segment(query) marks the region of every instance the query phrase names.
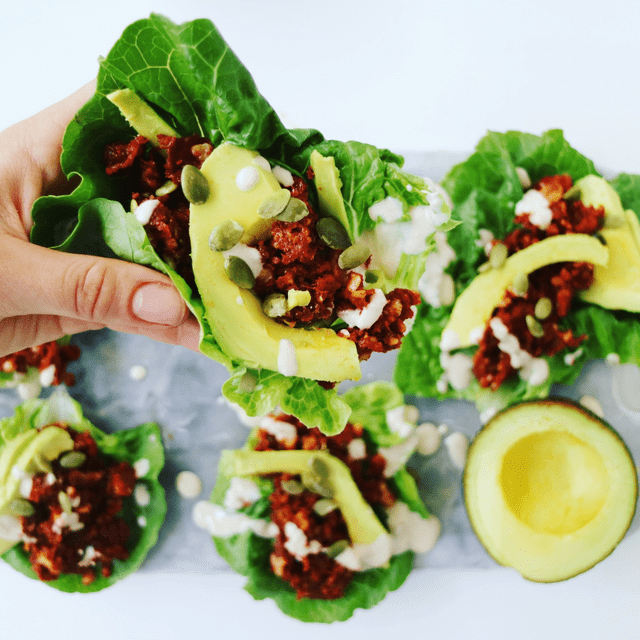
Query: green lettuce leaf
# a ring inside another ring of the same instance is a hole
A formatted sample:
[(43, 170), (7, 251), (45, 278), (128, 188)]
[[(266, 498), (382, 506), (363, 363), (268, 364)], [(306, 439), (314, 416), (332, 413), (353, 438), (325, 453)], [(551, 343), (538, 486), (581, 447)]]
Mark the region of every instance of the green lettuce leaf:
[[(461, 220), (461, 225), (447, 239), (458, 257), (447, 270), (454, 278), (457, 294), (464, 290), (475, 276), (479, 265), (486, 259), (483, 249), (476, 244), (480, 229), (488, 229), (497, 238), (503, 237), (516, 227), (513, 221), (515, 205), (523, 195), (516, 168), (525, 167), (533, 183), (548, 174), (567, 173), (575, 180), (590, 174), (599, 175), (592, 162), (570, 146), (560, 130), (551, 130), (540, 136), (513, 131), (498, 133), (492, 132), (480, 141), (475, 152), (466, 161), (452, 168), (442, 183), (453, 200), (455, 217)], [(565, 351), (549, 359), (550, 376), (542, 385), (532, 386), (518, 378), (508, 381), (496, 392), (481, 388), (475, 379), (467, 389), (456, 391), (450, 388), (444, 393), (436, 385), (443, 373), (439, 345), (441, 334), (448, 321), (452, 307), (433, 308), (425, 304), (420, 305), (412, 332), (404, 339), (393, 377), (404, 393), (428, 397), (462, 398), (475, 402), (479, 410), (496, 410), (521, 400), (547, 396), (553, 383), (571, 384), (576, 379), (585, 363), (592, 359), (603, 358), (612, 353), (618, 353), (622, 362), (640, 363), (640, 323), (637, 315), (623, 311), (612, 311), (576, 300), (562, 326), (571, 327), (576, 335), (588, 334), (588, 338), (581, 346), (581, 354), (572, 366), (564, 362)], [(622, 174), (610, 183), (619, 192), (624, 206), (640, 211), (640, 177)], [(475, 349), (466, 349), (466, 353), (472, 354)]]
[[(387, 593), (401, 587), (413, 567), (413, 552), (408, 551), (393, 557), (387, 567), (358, 572), (341, 598), (333, 600), (297, 599), (294, 589), (272, 572), (269, 560), (274, 541), (246, 532), (229, 537), (213, 537), (218, 553), (234, 570), (248, 579), (245, 588), (257, 601), (270, 597), (285, 614), (305, 622), (328, 623), (347, 620), (357, 608), (368, 609), (379, 603)], [(368, 436), (376, 443), (393, 442), (395, 437), (384, 420), (384, 413), (402, 404), (403, 398), (398, 389), (391, 383), (378, 382), (350, 390), (343, 396), (351, 407), (362, 423)], [(399, 499), (407, 504), (409, 508), (427, 518), (429, 514), (419, 495), (417, 487), (411, 475), (403, 468), (394, 475), (391, 482)], [(232, 477), (231, 451), (225, 451), (221, 457), (216, 485), (211, 495), (211, 502), (222, 505)], [(250, 517), (268, 519), (270, 512), (269, 496), (274, 487), (271, 479), (251, 477), (259, 483), (261, 498), (241, 511)], [(255, 446), (255, 439), (250, 436), (244, 448), (251, 449)]]
[[(139, 481), (144, 483), (150, 494), (150, 503), (145, 506), (139, 506), (133, 497), (124, 500), (122, 516), (130, 527), (131, 534), (127, 544), (130, 554), (127, 560), (114, 560), (112, 576), (105, 577), (98, 573), (94, 582), (89, 585), (82, 584), (82, 575), (68, 574), (44, 583), (63, 592), (94, 592), (106, 588), (137, 570), (150, 550), (155, 544), (166, 514), (166, 504), (164, 490), (158, 481), (158, 476), (164, 465), (164, 452), (160, 430), (156, 424), (149, 423), (130, 429), (107, 434), (93, 425), (84, 417), (80, 406), (60, 387), (47, 399), (32, 400), (18, 406), (13, 416), (0, 420), (0, 452), (9, 440), (30, 429), (37, 429), (55, 422), (64, 422), (77, 431), (89, 431), (96, 442), (102, 454), (119, 461), (126, 461), (132, 464), (141, 459), (149, 460), (150, 468), (147, 474)], [(30, 564), (28, 556), (21, 545), (16, 545), (1, 556), (5, 562), (28, 577), (38, 579)], [(143, 517), (146, 522), (142, 527), (138, 520)]]
[[(257, 88), (251, 76), (209, 20), (199, 20), (178, 25), (157, 14), (129, 25), (106, 57), (100, 61), (96, 94), (82, 107), (65, 132), (61, 166), (67, 177), (81, 180), (71, 195), (42, 197), (34, 204), (31, 240), (40, 245), (65, 251), (120, 258), (148, 266), (169, 275), (201, 325), (201, 351), (237, 374), (244, 363), (232, 362), (219, 346), (207, 322), (200, 297), (170, 266), (160, 260), (146, 239), (142, 225), (128, 211), (132, 189), (127, 177), (107, 177), (101, 160), (106, 143), (130, 139), (136, 134), (106, 95), (118, 89), (132, 89), (181, 135), (202, 134), (216, 145), (224, 141), (258, 151), (273, 164), (279, 164), (302, 176), (306, 172), (312, 150), (334, 156), (344, 184), (343, 195), (351, 229), (356, 236), (376, 225), (368, 214), (368, 207), (389, 195), (399, 199), (406, 213), (411, 206), (427, 204), (425, 181), (402, 171), (403, 158), (386, 150), (355, 142), (325, 141), (321, 133), (311, 129), (287, 129)], [(263, 383), (252, 398), (226, 390), (248, 411), (252, 405), (266, 407), (277, 398), (287, 399), (287, 387), (306, 390), (320, 400), (321, 418), (313, 420), (302, 402), (289, 401), (289, 410), (305, 421), (311, 421), (327, 432), (344, 427), (347, 417), (346, 406), (334, 393), (295, 379), (285, 383), (280, 376), (265, 373)], [(384, 287), (415, 288), (433, 243), (428, 237), (422, 254), (402, 256), (397, 273)]]

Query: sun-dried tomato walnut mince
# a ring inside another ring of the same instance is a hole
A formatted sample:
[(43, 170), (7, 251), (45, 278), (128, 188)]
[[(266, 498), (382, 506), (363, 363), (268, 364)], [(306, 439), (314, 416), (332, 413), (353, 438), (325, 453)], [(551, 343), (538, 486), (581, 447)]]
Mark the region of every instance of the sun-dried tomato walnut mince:
[[(552, 356), (565, 349), (578, 347), (588, 336), (574, 336), (571, 329), (559, 327), (561, 320), (567, 315), (576, 292), (589, 288), (593, 282), (593, 265), (586, 263), (558, 263), (546, 266), (530, 274), (528, 290), (524, 296), (518, 296), (512, 291), (507, 291), (499, 307), (494, 311), (493, 316), (499, 318), (511, 334), (517, 337), (520, 347), (533, 357)], [(543, 178), (532, 187), (542, 192), (548, 201), (552, 214), (551, 224), (544, 230), (532, 224), (527, 214), (517, 216), (514, 221), (522, 226), (514, 230), (501, 242), (507, 246), (509, 255), (551, 236), (572, 233), (596, 234), (604, 224), (604, 207), (587, 207), (578, 200), (562, 197), (573, 185), (570, 176), (562, 174)], [(512, 365), (510, 355), (499, 348), (497, 339), (488, 324), (473, 361), (473, 371), (481, 386), (496, 390), (507, 379), (518, 372)], [(537, 320), (544, 333), (539, 337), (533, 336), (526, 322), (526, 316), (535, 317), (536, 304), (542, 297), (551, 301), (551, 312), (547, 318)]]
[(150, 242), (162, 259), (173, 267), (193, 287), (195, 283), (191, 263), (191, 250), (189, 234), (189, 204), (180, 188), (164, 193), (167, 183), (180, 184), (182, 168), (188, 164), (199, 168), (213, 150), (213, 145), (203, 136), (177, 137), (158, 135), (159, 148), (153, 148), (143, 136), (138, 136), (129, 142), (113, 142), (105, 148), (104, 159), (107, 175), (128, 176), (131, 181), (132, 199), (139, 205), (146, 200), (155, 199), (159, 201), (145, 229)]
[[(279, 529), (270, 558), (271, 567), (275, 574), (288, 582), (296, 591), (298, 598), (334, 599), (341, 597), (354, 576), (354, 572), (340, 564), (324, 552), (311, 553), (298, 560), (286, 547), (285, 525), (291, 522), (301, 529), (309, 541), (316, 540), (326, 549), (338, 541), (349, 541), (348, 531), (340, 510), (336, 509), (323, 516), (315, 512), (313, 506), (322, 498), (318, 494), (305, 490), (298, 494), (289, 494), (283, 486), (284, 481), (300, 478), (287, 474), (275, 474), (274, 479), (275, 489), (270, 497), (271, 509), (271, 519)], [(375, 508), (389, 508), (397, 501), (384, 474), (385, 460), (364, 438), (364, 431), (361, 425), (348, 423), (343, 431), (335, 436), (327, 436), (315, 428), (309, 429), (293, 416), (283, 415), (275, 418), (296, 426), (296, 438), (283, 442), (261, 428), (257, 434), (258, 441), (255, 451), (280, 450), (325, 450), (345, 463), (365, 500)], [(362, 439), (366, 449), (366, 457), (355, 459), (349, 454), (349, 444), (355, 439)]]
[(42, 371), (53, 365), (55, 369), (52, 385), (58, 385), (63, 383), (71, 387), (75, 382), (75, 376), (71, 373), (67, 372), (66, 368), (69, 363), (76, 360), (80, 357), (80, 348), (74, 345), (62, 345), (55, 341), (51, 341), (38, 346), (28, 348), (0, 358), (0, 372), (26, 374), (30, 366)]
[[(35, 474), (29, 499), (35, 508), (34, 515), (21, 518), (26, 550), (33, 568), (42, 581), (53, 580), (64, 574), (80, 574), (84, 584), (92, 584), (99, 570), (104, 577), (111, 575), (113, 560), (126, 560), (129, 555), (126, 544), (130, 534), (129, 526), (119, 514), (122, 510), (123, 499), (132, 495), (136, 481), (135, 471), (129, 463), (109, 461), (99, 454), (96, 442), (88, 432), (81, 433), (68, 429), (74, 441), (74, 450), (86, 454), (86, 459), (78, 468), (64, 469), (58, 460), (52, 462), (52, 474), (42, 473)], [(59, 498), (62, 491), (69, 497), (68, 503), (64, 506)], [(67, 428), (64, 424), (57, 423), (53, 426)]]

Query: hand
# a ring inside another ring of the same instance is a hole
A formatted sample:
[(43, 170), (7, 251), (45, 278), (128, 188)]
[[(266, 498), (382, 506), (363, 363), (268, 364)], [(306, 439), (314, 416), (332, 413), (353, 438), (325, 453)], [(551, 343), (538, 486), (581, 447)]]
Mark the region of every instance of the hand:
[(96, 85), (92, 82), (64, 100), (0, 133), (0, 356), (56, 339), (64, 335), (105, 327), (129, 333), (142, 334), (159, 341), (182, 345), (197, 351), (199, 336), (198, 325), (168, 277), (142, 266), (111, 259), (63, 253), (29, 243), (32, 205), (40, 195), (63, 192), (67, 185), (59, 163), (63, 133), (74, 114), (93, 94)]

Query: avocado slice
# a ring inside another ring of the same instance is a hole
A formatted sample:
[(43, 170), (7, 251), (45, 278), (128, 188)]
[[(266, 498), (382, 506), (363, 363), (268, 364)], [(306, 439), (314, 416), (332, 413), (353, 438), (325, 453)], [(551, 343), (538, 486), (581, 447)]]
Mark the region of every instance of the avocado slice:
[(635, 213), (631, 210), (624, 212), (624, 223), (616, 227), (606, 227), (602, 229), (601, 234), (609, 249), (609, 262), (605, 265), (596, 265), (594, 271), (594, 282), (589, 289), (579, 292), (579, 297), (583, 300), (610, 309), (621, 309), (634, 312), (640, 312), (640, 223)]
[[(73, 449), (73, 439), (66, 430), (55, 426), (50, 426), (39, 431), (31, 429), (15, 437), (7, 443), (0, 456), (0, 515), (8, 514), (11, 501), (20, 496), (20, 485), (21, 479), (13, 473), (14, 467), (23, 472), (31, 474), (41, 471), (41, 465), (56, 459), (61, 453)], [(15, 542), (7, 541), (0, 539), (0, 555), (13, 546)]]
[[(267, 234), (271, 223), (257, 215), (258, 208), (268, 196), (282, 189), (272, 173), (253, 163), (257, 153), (226, 143), (215, 149), (203, 164), (201, 170), (209, 182), (210, 195), (204, 204), (190, 206), (190, 230), (193, 269), (197, 286), (205, 307), (205, 314), (211, 326), (213, 334), (223, 350), (234, 360), (251, 367), (279, 371), (278, 361), (284, 344), (293, 347), (297, 364), (297, 376), (317, 380), (336, 382), (348, 379), (359, 380), (361, 375), (356, 346), (352, 341), (338, 336), (333, 330), (320, 328), (311, 330), (287, 327), (266, 316), (257, 297), (249, 290), (234, 284), (226, 274), (224, 254), (210, 249), (209, 238), (213, 229), (225, 221), (233, 220), (241, 225), (245, 231), (240, 241), (246, 244)], [(249, 191), (242, 191), (236, 184), (237, 173), (248, 167), (255, 168), (260, 179)]]
[(596, 208), (603, 206), (605, 211), (605, 216), (604, 223), (605, 227), (614, 228), (625, 224), (625, 215), (619, 195), (613, 188), (604, 178), (590, 174), (582, 178), (575, 182), (569, 193), (570, 194), (577, 197), (584, 205)]
[(527, 579), (540, 582), (553, 582), (567, 579), (592, 567), (612, 552), (625, 535), (635, 513), (638, 487), (636, 469), (630, 453), (618, 434), (604, 421), (576, 403), (562, 398), (519, 403), (498, 414), (483, 427), (470, 446), (463, 478), (465, 506), (473, 529), (491, 556), (501, 564), (515, 568)]
[(313, 465), (320, 467), (323, 473), (323, 480), (328, 484), (345, 520), (353, 545), (369, 545), (375, 542), (382, 536), (389, 535), (375, 514), (371, 506), (365, 501), (355, 483), (347, 466), (340, 460), (324, 451), (291, 450), (287, 451), (260, 451), (238, 450), (225, 453), (229, 457), (225, 462), (232, 470), (232, 475), (249, 475), (253, 474), (264, 475), (283, 472), (303, 476), (309, 473)]
[(546, 265), (561, 262), (586, 262), (598, 265), (606, 265), (609, 254), (608, 249), (596, 238), (582, 234), (569, 234), (549, 237), (511, 255), (500, 268), (490, 270), (475, 277), (469, 285), (456, 300), (447, 325), (444, 331), (454, 331), (459, 340), (459, 347), (468, 347), (474, 345), (473, 334), (478, 327), (484, 327), (489, 320), (495, 308), (500, 304), (505, 292), (519, 274), (528, 274)]

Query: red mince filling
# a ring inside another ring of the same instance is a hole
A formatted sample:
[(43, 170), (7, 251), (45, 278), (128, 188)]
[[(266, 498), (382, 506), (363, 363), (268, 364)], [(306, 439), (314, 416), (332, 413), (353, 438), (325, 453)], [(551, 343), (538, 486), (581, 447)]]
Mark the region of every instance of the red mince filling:
[[(517, 337), (522, 349), (534, 357), (552, 356), (566, 349), (577, 348), (588, 336), (575, 336), (571, 329), (560, 328), (561, 319), (565, 317), (577, 292), (589, 288), (593, 282), (593, 265), (586, 263), (559, 263), (546, 266), (529, 275), (529, 288), (524, 296), (518, 296), (509, 290), (492, 315), (501, 320), (511, 334)], [(517, 216), (514, 221), (521, 226), (513, 231), (501, 242), (507, 246), (509, 255), (551, 236), (573, 233), (595, 234), (602, 228), (604, 221), (604, 207), (588, 207), (578, 200), (566, 200), (562, 197), (573, 185), (570, 175), (562, 174), (543, 178), (532, 187), (542, 192), (548, 201), (552, 212), (552, 220), (547, 229), (543, 230), (530, 223), (528, 215)], [(491, 327), (487, 325), (484, 335), (474, 356), (473, 371), (481, 386), (496, 390), (507, 379), (517, 374), (517, 370), (510, 365), (510, 355), (500, 350)], [(543, 297), (551, 300), (553, 309), (549, 317), (539, 321), (544, 331), (543, 337), (537, 338), (530, 333), (525, 320), (527, 315), (534, 316), (535, 304)]]
[(80, 357), (80, 348), (74, 345), (60, 345), (56, 340), (37, 346), (28, 348), (0, 358), (0, 372), (26, 374), (29, 367), (37, 368), (40, 372), (54, 364), (55, 369), (52, 385), (58, 385), (63, 383), (71, 387), (75, 382), (75, 376), (71, 373), (67, 372), (66, 368), (69, 363), (76, 360)]
[[(299, 560), (285, 548), (286, 537), (283, 529), (287, 522), (294, 522), (304, 533), (308, 540), (317, 540), (326, 548), (338, 541), (349, 540), (347, 528), (339, 508), (324, 516), (319, 516), (312, 508), (322, 496), (306, 490), (297, 495), (288, 494), (282, 487), (282, 481), (300, 478), (289, 474), (273, 474), (275, 489), (270, 497), (272, 522), (276, 524), (279, 530), (270, 559), (271, 568), (275, 574), (290, 584), (295, 590), (298, 598), (333, 599), (341, 597), (355, 575), (353, 571), (341, 565), (325, 553), (310, 554)], [(385, 460), (366, 440), (366, 458), (355, 460), (349, 456), (348, 445), (354, 438), (363, 438), (364, 429), (360, 425), (348, 423), (343, 431), (335, 436), (327, 436), (315, 428), (309, 429), (293, 416), (283, 415), (275, 418), (294, 425), (297, 433), (293, 441), (282, 442), (263, 430), (258, 430), (256, 451), (283, 450), (326, 450), (347, 465), (355, 482), (366, 501), (374, 507), (389, 509), (395, 502), (396, 498), (384, 476)]]
[[(126, 544), (130, 534), (129, 527), (119, 514), (122, 510), (123, 499), (132, 495), (136, 481), (135, 471), (128, 462), (109, 461), (99, 454), (96, 442), (88, 432), (76, 432), (62, 423), (51, 425), (67, 429), (74, 441), (74, 451), (83, 452), (87, 457), (84, 463), (76, 469), (64, 469), (57, 460), (52, 463), (55, 482), (49, 484), (46, 472), (35, 474), (29, 499), (35, 508), (35, 515), (20, 518), (25, 538), (24, 546), (33, 568), (40, 580), (47, 581), (54, 580), (65, 574), (80, 574), (85, 585), (91, 584), (96, 578), (98, 570), (105, 577), (111, 576), (113, 560), (125, 560), (130, 556)], [(66, 492), (72, 500), (80, 498), (79, 505), (72, 510), (78, 514), (83, 527), (75, 532), (66, 526), (59, 530), (53, 525), (63, 511), (58, 498), (61, 491)], [(93, 566), (81, 566), (87, 547), (94, 547), (96, 554)]]

